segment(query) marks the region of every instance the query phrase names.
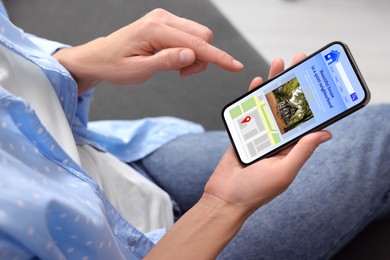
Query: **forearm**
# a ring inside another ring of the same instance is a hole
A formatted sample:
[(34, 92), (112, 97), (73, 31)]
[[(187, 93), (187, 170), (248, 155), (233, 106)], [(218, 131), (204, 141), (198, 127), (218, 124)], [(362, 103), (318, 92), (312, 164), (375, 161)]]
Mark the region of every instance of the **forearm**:
[(180, 219), (167, 233), (146, 257), (146, 259), (215, 259), (222, 250), (237, 233), (249, 215), (246, 210), (238, 208), (223, 202), (219, 199), (212, 196), (204, 195), (201, 200)]

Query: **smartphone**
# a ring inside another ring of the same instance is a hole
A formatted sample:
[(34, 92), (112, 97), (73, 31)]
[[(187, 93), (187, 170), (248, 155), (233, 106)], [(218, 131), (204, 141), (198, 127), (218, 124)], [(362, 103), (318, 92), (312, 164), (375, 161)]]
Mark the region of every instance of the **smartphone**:
[(293, 66), (225, 106), (222, 112), (222, 116), (229, 135), (238, 157), (243, 164), (247, 165), (276, 153), (299, 140), (305, 134), (322, 129), (365, 106), (370, 101), (370, 92), (346, 44), (339, 42), (332, 42), (309, 56), (304, 60)]

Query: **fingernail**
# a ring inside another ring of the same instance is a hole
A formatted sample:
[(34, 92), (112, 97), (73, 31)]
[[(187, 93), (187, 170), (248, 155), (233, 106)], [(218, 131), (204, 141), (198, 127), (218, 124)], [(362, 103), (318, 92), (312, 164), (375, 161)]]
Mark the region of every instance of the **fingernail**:
[(183, 65), (188, 65), (192, 63), (194, 54), (189, 50), (181, 50), (179, 54), (180, 63)]
[(233, 65), (236, 67), (241, 68), (245, 67), (244, 66), (242, 63), (237, 60), (234, 59), (233, 61)]
[(322, 135), (320, 139), (321, 144), (322, 143), (330, 140), (331, 138), (332, 140), (332, 135), (330, 134), (325, 134), (327, 135)]

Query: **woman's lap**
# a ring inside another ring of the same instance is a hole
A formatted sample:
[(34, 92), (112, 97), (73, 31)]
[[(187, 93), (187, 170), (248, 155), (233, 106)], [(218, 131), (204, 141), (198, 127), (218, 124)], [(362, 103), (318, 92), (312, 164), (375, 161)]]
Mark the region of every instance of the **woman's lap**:
[[(247, 259), (272, 258), (302, 259), (328, 257), (348, 242), (371, 221), (390, 210), (389, 193), (390, 186), (389, 159), (390, 148), (389, 144), (390, 122), (386, 119), (390, 111), (390, 106), (370, 106), (329, 128), (333, 135), (333, 140), (321, 145), (301, 171), (295, 181), (286, 192), (253, 214), (236, 237), (222, 253), (221, 258)], [(184, 136), (166, 145), (142, 161), (143, 166), (154, 181), (169, 193), (184, 211), (191, 207), (201, 196), (204, 186), (230, 142), (224, 132), (209, 132), (204, 134)]]

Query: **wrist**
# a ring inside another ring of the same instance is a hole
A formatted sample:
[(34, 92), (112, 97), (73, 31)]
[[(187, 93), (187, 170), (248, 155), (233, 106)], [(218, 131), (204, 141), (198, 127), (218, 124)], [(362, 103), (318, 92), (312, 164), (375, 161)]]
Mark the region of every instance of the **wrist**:
[(251, 210), (243, 206), (230, 203), (222, 199), (217, 196), (205, 192), (202, 196), (198, 203), (200, 205), (202, 205), (202, 207), (209, 208), (210, 210), (224, 214), (228, 214), (232, 217), (232, 221), (236, 222), (237, 223), (239, 222), (244, 223), (249, 216), (253, 213), (253, 210)]
[(224, 202), (224, 201), (210, 194), (204, 194), (197, 204), (181, 217), (162, 239), (158, 243), (148, 255), (145, 259), (215, 259), (218, 255), (237, 233), (240, 229), (245, 221), (249, 216), (247, 211)]
[(95, 57), (93, 53), (93, 49), (94, 41), (93, 41), (86, 44), (74, 47), (64, 48), (59, 50), (52, 55), (60, 64), (66, 68), (75, 80), (77, 82), (79, 95), (85, 92), (94, 87), (102, 81), (98, 76), (95, 65), (97, 61), (93, 61), (93, 57)]

